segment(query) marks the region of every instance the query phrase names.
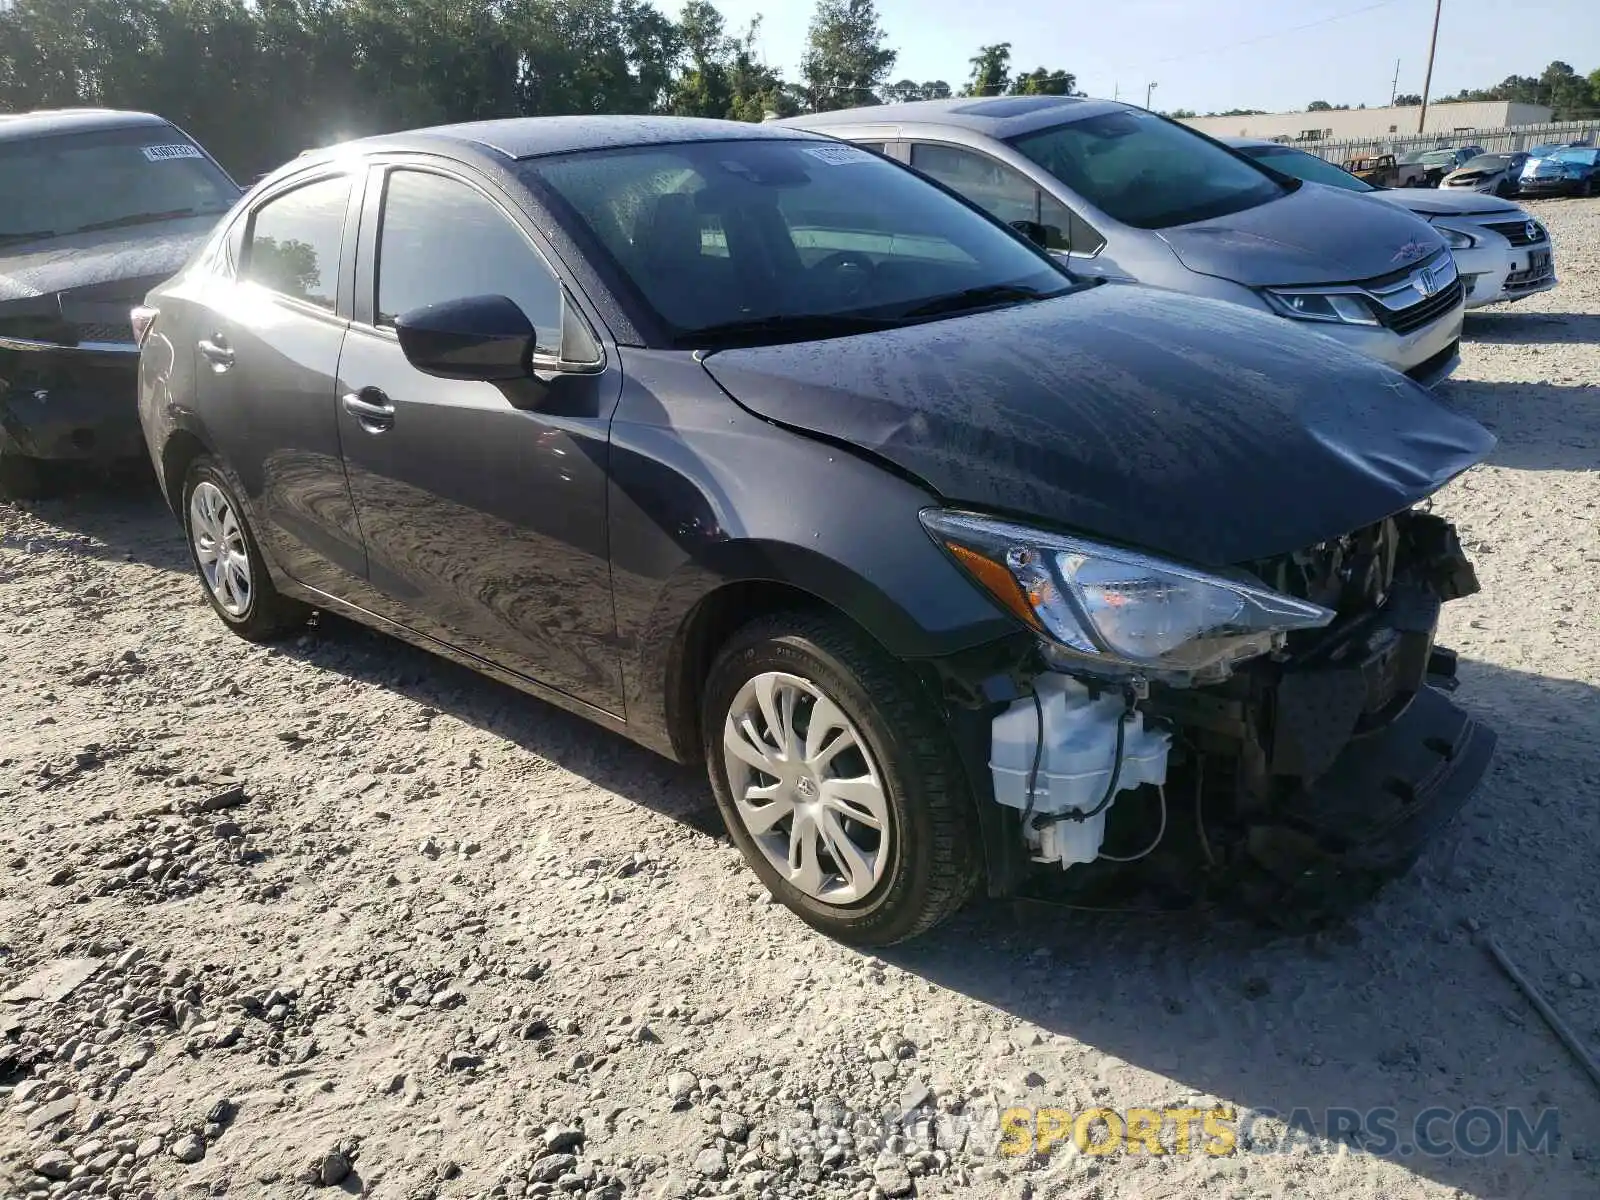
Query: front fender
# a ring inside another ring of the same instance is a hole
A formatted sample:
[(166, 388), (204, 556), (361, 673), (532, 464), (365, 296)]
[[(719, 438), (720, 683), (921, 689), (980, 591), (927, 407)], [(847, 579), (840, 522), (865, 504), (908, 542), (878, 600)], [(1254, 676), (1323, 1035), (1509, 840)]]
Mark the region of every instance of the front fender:
[(676, 682), (689, 632), (706, 605), (753, 585), (775, 585), (845, 614), (897, 658), (933, 660), (1016, 633), (1017, 624), (966, 578), (922, 528), (917, 514), (940, 499), (925, 486), (859, 453), (774, 425), (724, 398), (697, 363), (682, 354), (628, 351), (624, 394), (613, 425), (609, 517), (613, 578), (629, 727), (639, 740), (685, 758)]

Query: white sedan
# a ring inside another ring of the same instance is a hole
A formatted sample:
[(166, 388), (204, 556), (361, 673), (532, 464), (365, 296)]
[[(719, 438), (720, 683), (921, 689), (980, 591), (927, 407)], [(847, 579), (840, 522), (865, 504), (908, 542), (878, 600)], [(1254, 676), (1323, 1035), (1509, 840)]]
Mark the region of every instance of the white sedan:
[(1557, 280), (1548, 230), (1524, 209), (1504, 199), (1470, 190), (1425, 188), (1393, 189), (1377, 188), (1317, 156), (1285, 144), (1251, 139), (1227, 139), (1228, 145), (1271, 170), (1313, 183), (1366, 193), (1375, 200), (1403, 207), (1429, 221), (1450, 245), (1467, 292), (1467, 309), (1516, 300), (1555, 288)]

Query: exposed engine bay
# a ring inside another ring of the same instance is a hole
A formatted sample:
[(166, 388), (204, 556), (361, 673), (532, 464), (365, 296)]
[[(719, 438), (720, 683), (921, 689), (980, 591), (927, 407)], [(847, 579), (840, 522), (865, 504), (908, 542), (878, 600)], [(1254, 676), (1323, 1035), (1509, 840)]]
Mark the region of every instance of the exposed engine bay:
[(1119, 678), (1101, 668), (1080, 670), (1044, 649), (1016, 674), (1017, 695), (991, 712), (989, 770), (1001, 821), (1033, 866), (1017, 891), (1065, 901), (1104, 900), (1132, 889), (1164, 908), (1219, 891), (1278, 921), (1340, 908), (1410, 866), (1435, 830), (1456, 812), (1486, 770), (1496, 739), (1446, 697), (1455, 685), (1455, 655), (1433, 644), (1442, 604), (1478, 591), (1476, 576), (1449, 522), (1415, 508), (1319, 546), (1245, 566), (1248, 573), (1274, 591), (1326, 608), (1332, 615), (1325, 625), (1276, 635), (1272, 647), (1191, 679), (1146, 678), (1132, 669)]

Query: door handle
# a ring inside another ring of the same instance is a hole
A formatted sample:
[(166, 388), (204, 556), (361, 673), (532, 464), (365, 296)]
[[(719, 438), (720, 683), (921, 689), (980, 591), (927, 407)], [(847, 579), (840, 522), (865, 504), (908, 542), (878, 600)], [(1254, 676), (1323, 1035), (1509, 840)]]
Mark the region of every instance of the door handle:
[(220, 373), (234, 365), (235, 353), (224, 336), (215, 333), (210, 339), (203, 338), (198, 343), (198, 348), (201, 353), (212, 365), (213, 370)]
[(341, 400), (345, 410), (353, 416), (365, 431), (372, 433), (382, 433), (393, 426), (395, 414), (394, 405), (380, 389), (368, 387), (345, 395)]

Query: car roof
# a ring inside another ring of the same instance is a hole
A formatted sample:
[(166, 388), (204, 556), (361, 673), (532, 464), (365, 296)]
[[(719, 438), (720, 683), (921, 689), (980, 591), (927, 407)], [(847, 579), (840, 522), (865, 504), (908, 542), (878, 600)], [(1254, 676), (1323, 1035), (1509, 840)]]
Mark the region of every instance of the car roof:
[(99, 108), (66, 108), (0, 114), (0, 141), (16, 141), (45, 136), (112, 129), (144, 127), (172, 127), (165, 119), (150, 113)]
[(779, 126), (828, 132), (863, 126), (896, 125), (926, 125), (957, 128), (1001, 140), (1039, 129), (1109, 112), (1122, 111), (1143, 111), (1132, 105), (1083, 97), (1055, 96), (1003, 96), (999, 97), (962, 97), (843, 109), (768, 122), (766, 127)]
[(807, 135), (800, 130), (775, 128), (772, 122), (763, 124), (695, 118), (621, 115), (584, 115), (500, 119), (431, 127), (361, 139), (309, 153), (332, 155), (353, 150), (366, 152), (456, 149), (504, 159), (517, 160), (581, 151), (693, 142), (762, 139), (804, 139)]
[(1264, 148), (1268, 147), (1295, 150), (1301, 153), (1310, 153), (1287, 143), (1279, 142), (1268, 139), (1239, 137), (1218, 138), (1224, 144), (1234, 148)]

